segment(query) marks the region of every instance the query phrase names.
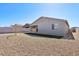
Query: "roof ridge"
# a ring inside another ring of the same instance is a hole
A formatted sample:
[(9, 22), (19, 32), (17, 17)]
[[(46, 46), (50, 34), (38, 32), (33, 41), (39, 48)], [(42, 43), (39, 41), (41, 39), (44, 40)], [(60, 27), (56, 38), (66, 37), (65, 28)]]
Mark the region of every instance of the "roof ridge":
[(45, 18), (56, 19), (67, 21), (67, 20), (61, 18), (49, 17), (45, 16), (42, 16), (38, 18)]

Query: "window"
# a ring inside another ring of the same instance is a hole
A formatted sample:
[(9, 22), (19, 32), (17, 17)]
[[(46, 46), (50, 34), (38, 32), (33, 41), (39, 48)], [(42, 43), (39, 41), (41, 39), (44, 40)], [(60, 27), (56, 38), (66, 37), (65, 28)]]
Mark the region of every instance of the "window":
[(59, 28), (58, 27), (58, 24), (55, 24), (55, 29)]
[(54, 24), (52, 24), (52, 29), (54, 29)]
[(58, 28), (58, 24), (52, 24), (52, 28), (53, 30)]

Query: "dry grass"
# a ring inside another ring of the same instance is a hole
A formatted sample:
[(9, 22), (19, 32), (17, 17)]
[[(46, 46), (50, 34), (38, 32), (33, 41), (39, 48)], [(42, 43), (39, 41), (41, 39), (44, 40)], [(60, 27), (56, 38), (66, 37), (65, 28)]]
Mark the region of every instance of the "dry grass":
[(59, 40), (54, 38), (50, 38), (40, 37), (32, 36), (21, 33), (19, 34), (18, 34), (15, 36), (14, 34), (6, 35), (7, 34), (3, 35), (5, 34), (2, 35), (1, 33), (0, 38), (0, 55), (5, 56), (35, 56), (33, 55), (38, 56), (36, 55), (41, 56), (68, 56), (73, 55), (71, 56), (75, 55), (79, 55), (79, 40), (67, 40), (59, 39)]

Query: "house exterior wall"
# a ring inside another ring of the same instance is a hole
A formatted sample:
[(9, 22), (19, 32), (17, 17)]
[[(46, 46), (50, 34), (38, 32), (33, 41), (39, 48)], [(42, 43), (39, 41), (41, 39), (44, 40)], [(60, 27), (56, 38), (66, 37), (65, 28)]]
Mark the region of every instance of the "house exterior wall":
[[(38, 32), (31, 32), (33, 33), (44, 34), (51, 35), (64, 36), (64, 35), (68, 30), (69, 29), (66, 23), (65, 22), (65, 21), (56, 20), (54, 19), (49, 19), (43, 18), (32, 24), (33, 25), (38, 25)], [(56, 26), (56, 28), (54, 29), (52, 29), (52, 24), (55, 24)]]
[(79, 28), (76, 28), (76, 32), (79, 32)]

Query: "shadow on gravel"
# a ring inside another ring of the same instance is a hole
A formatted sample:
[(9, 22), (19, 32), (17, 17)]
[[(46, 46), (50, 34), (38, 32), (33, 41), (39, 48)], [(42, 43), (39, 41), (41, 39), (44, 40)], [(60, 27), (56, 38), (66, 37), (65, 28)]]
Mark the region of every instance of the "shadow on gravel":
[(35, 36), (40, 37), (42, 37), (53, 38), (61, 39), (63, 37), (61, 36), (49, 35), (40, 34), (32, 33), (25, 33), (25, 34), (35, 37)]

